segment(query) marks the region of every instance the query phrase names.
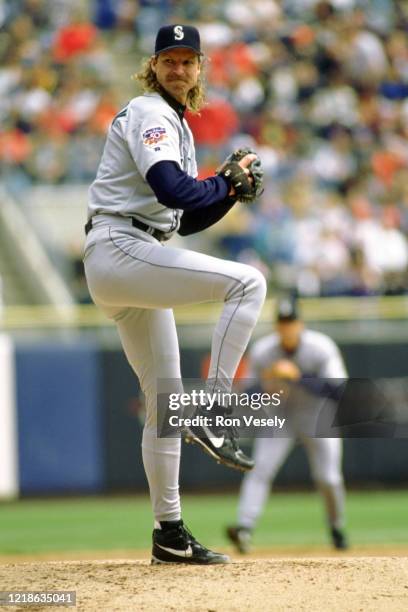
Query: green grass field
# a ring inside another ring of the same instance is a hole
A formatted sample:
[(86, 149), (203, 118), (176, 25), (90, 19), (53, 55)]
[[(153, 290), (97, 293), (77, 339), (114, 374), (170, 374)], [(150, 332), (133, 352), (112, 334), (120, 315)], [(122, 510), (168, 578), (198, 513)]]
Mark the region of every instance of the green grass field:
[[(30, 500), (0, 503), (0, 554), (30, 554), (63, 551), (133, 549), (146, 549), (150, 547), (152, 522), (150, 504), (147, 497), (129, 497), (73, 498), (50, 500)], [(271, 496), (265, 512), (255, 533), (254, 544), (257, 548), (285, 547), (289, 548), (303, 547), (318, 548), (328, 543), (324, 520), (323, 508), (319, 496), (314, 493), (276, 493)], [(407, 512), (408, 504), (408, 491), (383, 491), (379, 492), (350, 492), (347, 497), (348, 530), (352, 544), (356, 546), (408, 546)], [(237, 497), (233, 495), (183, 495), (183, 517), (193, 533), (208, 546), (221, 547), (227, 545), (223, 533), (224, 526), (235, 522)]]

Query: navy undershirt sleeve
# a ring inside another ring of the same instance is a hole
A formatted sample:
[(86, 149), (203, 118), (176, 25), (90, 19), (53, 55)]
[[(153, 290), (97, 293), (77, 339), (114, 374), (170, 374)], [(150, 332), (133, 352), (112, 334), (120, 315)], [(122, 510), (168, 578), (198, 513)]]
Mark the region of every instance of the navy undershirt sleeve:
[(190, 176), (180, 168), (176, 162), (172, 161), (160, 161), (152, 166), (147, 173), (146, 179), (160, 203), (169, 208), (190, 211), (206, 208), (225, 200), (228, 195), (229, 187), (225, 179), (219, 176), (214, 176), (204, 180), (197, 180)]
[(227, 196), (223, 201), (214, 206), (209, 206), (205, 208), (184, 211), (181, 217), (178, 232), (180, 235), (185, 236), (193, 234), (204, 230), (213, 225), (225, 216), (235, 203), (236, 201), (235, 197)]

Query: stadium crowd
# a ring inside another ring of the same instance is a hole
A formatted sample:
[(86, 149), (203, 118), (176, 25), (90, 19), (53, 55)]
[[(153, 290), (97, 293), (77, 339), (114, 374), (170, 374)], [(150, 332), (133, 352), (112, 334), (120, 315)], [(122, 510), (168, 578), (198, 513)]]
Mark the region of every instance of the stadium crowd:
[(115, 52), (134, 54), (136, 66), (139, 56), (148, 53), (158, 26), (165, 22), (190, 21), (200, 29), (206, 54), (208, 103), (199, 116), (191, 114), (188, 119), (195, 136), (201, 177), (213, 172), (226, 155), (237, 146), (251, 146), (259, 152), (265, 168), (265, 190), (260, 202), (251, 208), (238, 206), (214, 230), (206, 233), (216, 248), (227, 256), (262, 267), (272, 285), (296, 290), (300, 295), (362, 295), (407, 293), (408, 281), (408, 5), (390, 0), (251, 0), (239, 5), (231, 0), (208, 1), (134, 0), (97, 0), (79, 3), (63, 0), (0, 0), (0, 155), (2, 178), (9, 189), (17, 191), (36, 183), (89, 182), (93, 179), (109, 122), (124, 103), (115, 80)]

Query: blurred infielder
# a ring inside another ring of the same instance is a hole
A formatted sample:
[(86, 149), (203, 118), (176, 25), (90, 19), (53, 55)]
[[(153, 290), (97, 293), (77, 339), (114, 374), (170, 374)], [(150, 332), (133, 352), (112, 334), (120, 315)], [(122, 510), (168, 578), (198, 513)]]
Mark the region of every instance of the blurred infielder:
[[(265, 297), (266, 283), (261, 273), (249, 266), (182, 249), (169, 247), (164, 244), (175, 232), (186, 235), (203, 230), (220, 220), (238, 200), (251, 202), (262, 192), (262, 171), (258, 157), (245, 151), (230, 156), (214, 177), (198, 181), (193, 136), (184, 117), (186, 108), (196, 112), (201, 106), (203, 92), (200, 76), (202, 61), (199, 32), (194, 27), (177, 24), (161, 27), (157, 35), (154, 54), (138, 76), (146, 93), (133, 99), (115, 118), (110, 128), (96, 179), (90, 188), (84, 263), (89, 290), (95, 303), (116, 323), (125, 353), (140, 382), (146, 401), (147, 414), (142, 443), (143, 461), (149, 485), (154, 515), (152, 563), (226, 563), (229, 557), (209, 550), (199, 544), (184, 525), (181, 516), (178, 478), (181, 442), (179, 438), (162, 438), (157, 435), (156, 418), (157, 394), (160, 380), (174, 381), (174, 392), (182, 392), (178, 341), (172, 307), (208, 301), (221, 301), (224, 308), (213, 334), (208, 388), (214, 392), (227, 391), (255, 325)], [(254, 464), (239, 448), (232, 429), (214, 430), (197, 427), (188, 431), (187, 439), (198, 444), (219, 462), (241, 470), (250, 470)]]
[[(295, 415), (291, 425), (294, 437), (256, 438), (254, 447), (255, 468), (244, 477), (241, 487), (238, 511), (237, 526), (227, 527), (227, 536), (241, 553), (249, 552), (251, 540), (251, 534), (267, 500), (273, 480), (292, 449), (298, 438), (306, 450), (313, 478), (324, 499), (331, 539), (335, 548), (344, 549), (347, 545), (344, 529), (344, 501), (345, 493), (341, 466), (342, 452), (342, 440), (338, 438), (321, 438), (308, 436), (308, 421), (302, 418), (302, 405), (288, 406)], [(258, 340), (251, 349), (249, 362), (253, 377), (260, 381), (262, 388), (267, 389), (274, 379), (286, 380), (305, 385), (308, 393), (317, 399), (319, 395), (324, 395), (329, 387), (333, 390), (340, 387), (347, 375), (345, 366), (338, 347), (327, 335), (305, 328), (299, 317), (296, 303), (290, 299), (283, 299), (278, 306), (276, 332)]]

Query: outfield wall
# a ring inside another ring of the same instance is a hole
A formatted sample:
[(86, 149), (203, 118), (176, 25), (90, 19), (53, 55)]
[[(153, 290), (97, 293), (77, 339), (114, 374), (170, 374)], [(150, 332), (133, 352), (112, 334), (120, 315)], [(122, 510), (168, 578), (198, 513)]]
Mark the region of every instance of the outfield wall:
[[(49, 494), (90, 493), (113, 491), (147, 491), (147, 486), (142, 464), (140, 445), (143, 425), (143, 410), (138, 383), (120, 348), (108, 349), (85, 337), (74, 341), (34, 342), (13, 342), (8, 338), (0, 336), (0, 414), (2, 426), (0, 432), (0, 496)], [(348, 483), (405, 485), (408, 478), (408, 439), (345, 439), (344, 467)], [(352, 377), (408, 376), (408, 348), (405, 343), (373, 344), (343, 343), (342, 348)], [(184, 490), (221, 490), (238, 485), (241, 479), (240, 473), (219, 466), (196, 448), (184, 445), (181, 472), (181, 483)], [(311, 482), (303, 449), (297, 448), (278, 476), (277, 484), (298, 486)], [(208, 356), (208, 349), (184, 349), (182, 353), (182, 370), (185, 378), (199, 378)]]
[(4, 334), (0, 334), (0, 498), (13, 498), (18, 494), (19, 484), (17, 457), (18, 452), (17, 443), (18, 445), (17, 426), (14, 361), (14, 345), (10, 337)]
[(19, 470), (19, 486), (22, 493), (92, 492), (101, 490), (104, 485), (104, 412), (101, 400), (101, 373), (99, 349), (93, 344), (85, 342), (64, 345), (46, 344), (30, 346), (17, 346), (15, 352), (18, 426)]

